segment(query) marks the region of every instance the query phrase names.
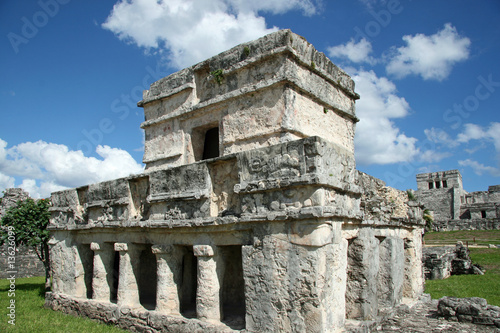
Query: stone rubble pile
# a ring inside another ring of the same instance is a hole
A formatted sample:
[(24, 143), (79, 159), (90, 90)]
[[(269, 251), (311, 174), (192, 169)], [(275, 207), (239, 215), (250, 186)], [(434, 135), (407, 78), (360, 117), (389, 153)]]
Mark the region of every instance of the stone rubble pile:
[(449, 246), (437, 247), (427, 247), (423, 248), (423, 255), (422, 259), (424, 266), (424, 270), (425, 278), (430, 280), (445, 279), (452, 275), (474, 274), (481, 275), (485, 274), (480, 266), (472, 263), (469, 249), (461, 242), (457, 242), (455, 248)]
[(500, 329), (500, 307), (491, 305), (489, 305), (485, 299), (476, 297), (466, 298), (446, 297), (440, 299), (438, 303), (438, 316), (444, 317), (449, 321), (470, 322), (476, 324), (494, 326)]

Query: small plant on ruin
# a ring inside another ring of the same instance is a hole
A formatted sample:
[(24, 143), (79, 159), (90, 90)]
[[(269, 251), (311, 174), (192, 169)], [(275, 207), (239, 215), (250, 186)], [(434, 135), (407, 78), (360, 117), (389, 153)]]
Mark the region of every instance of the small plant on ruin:
[(323, 110), (324, 114), (327, 114), (328, 113), (328, 109), (325, 107)]
[(314, 61), (311, 61), (311, 66), (314, 71), (316, 69), (316, 65)]
[(408, 200), (411, 201), (415, 201), (416, 199), (416, 198), (412, 191), (411, 190), (407, 190)]
[(223, 69), (217, 69), (219, 70), (215, 70), (210, 73), (213, 77), (216, 82), (220, 85), (222, 84), (224, 77), (223, 73)]
[(433, 224), (433, 220), (431, 212), (430, 213), (429, 209), (425, 209), (423, 212), (423, 219), (424, 219), (426, 223), (425, 226), (426, 230), (427, 230), (431, 231), (432, 229)]
[(4, 244), (8, 244), (9, 251), (20, 245), (24, 245), (33, 248), (44, 266), (46, 274), (46, 280), (45, 287), (47, 291), (50, 289), (50, 272), (49, 249), (48, 243), (49, 239), (49, 234), (47, 227), (49, 224), (50, 215), (49, 208), (51, 204), (49, 199), (34, 200), (30, 198), (16, 202), (16, 206), (11, 207), (2, 218), (0, 222), (0, 245)]
[(250, 54), (250, 48), (247, 46), (245, 46), (243, 50), (243, 53), (245, 57), (248, 57)]

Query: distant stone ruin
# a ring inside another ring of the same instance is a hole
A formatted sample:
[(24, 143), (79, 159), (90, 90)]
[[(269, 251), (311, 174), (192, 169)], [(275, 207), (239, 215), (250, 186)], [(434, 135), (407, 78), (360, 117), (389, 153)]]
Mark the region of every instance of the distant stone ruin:
[(424, 274), (426, 279), (434, 280), (439, 279), (445, 279), (453, 275), (473, 274), (482, 275), (484, 274), (483, 270), (477, 265), (472, 263), (468, 247), (464, 246), (462, 242), (457, 242), (456, 246), (424, 247), (422, 260), (424, 267)]
[[(13, 274), (7, 272), (15, 272), (16, 279), (17, 278), (39, 276), (45, 276), (45, 269), (43, 264), (32, 247), (24, 246), (20, 246), (16, 247), (14, 269), (9, 269), (8, 255), (9, 251), (7, 243), (5, 244), (0, 247), (0, 279), (8, 278)], [(0, 220), (9, 209), (15, 207), (17, 202), (21, 200), (25, 200), (29, 198), (29, 194), (20, 188), (10, 188), (5, 190), (1, 199), (0, 208)]]
[(52, 194), (51, 247), (53, 291), (46, 294), (46, 306), (68, 313), (85, 316), (139, 332), (333, 332), (375, 321), (401, 303), (418, 299), (423, 291), (422, 262), (422, 208), (403, 192), (387, 187), (382, 181), (356, 170), (354, 157), (355, 101), (359, 96), (355, 93), (353, 80), (303, 38), (286, 29), (239, 46), (153, 83), (139, 104), (145, 111), (145, 170), (142, 174), (58, 192)]
[(436, 172), (419, 174), (416, 176), (418, 189), (416, 192), (416, 196), (419, 201), (423, 203), (424, 207), (432, 212), (434, 221), (434, 230), (438, 231), (461, 230), (483, 230), (500, 229), (500, 185), (493, 186), (489, 186), (488, 191), (468, 192), (463, 189), (462, 176), (458, 170)]

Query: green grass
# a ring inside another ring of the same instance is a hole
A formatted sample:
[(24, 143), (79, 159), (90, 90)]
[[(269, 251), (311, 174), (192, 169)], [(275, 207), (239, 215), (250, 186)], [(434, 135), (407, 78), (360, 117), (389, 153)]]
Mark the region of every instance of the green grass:
[(477, 245), (500, 244), (500, 230), (465, 230), (461, 231), (433, 232), (426, 233), (424, 238), (427, 245), (455, 244), (458, 241), (467, 242), (471, 245)]
[[(444, 296), (467, 297), (478, 297), (485, 298), (489, 304), (500, 306), (500, 249), (476, 248), (470, 247), (470, 253), (472, 261), (486, 269), (485, 275), (455, 275), (443, 280), (426, 280), (425, 292), (431, 294), (432, 299), (438, 299)], [(500, 243), (500, 230), (492, 230), (488, 231), (464, 231), (436, 232), (425, 234), (426, 244), (438, 244), (443, 243), (454, 244), (457, 240), (469, 241), (469, 245), (473, 245), (474, 237), (477, 245), (496, 244)]]
[[(21, 333), (32, 332), (40, 333), (45, 332), (85, 332), (100, 333), (127, 332), (115, 327), (96, 322), (86, 318), (79, 318), (50, 310), (43, 307), (44, 301), (44, 277), (36, 277), (32, 278), (24, 278), (16, 279), (16, 286), (15, 297), (10, 298), (8, 294), (9, 288), (9, 281), (5, 279), (0, 280), (0, 332), (17, 332)], [(16, 312), (15, 313), (15, 326), (8, 323), (9, 318), (7, 316), (10, 299), (15, 299)]]

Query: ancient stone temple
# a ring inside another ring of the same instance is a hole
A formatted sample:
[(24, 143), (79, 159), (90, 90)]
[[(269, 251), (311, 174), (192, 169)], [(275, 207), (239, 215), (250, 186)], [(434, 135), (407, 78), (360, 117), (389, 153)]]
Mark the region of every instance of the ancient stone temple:
[(46, 306), (68, 313), (86, 316), (134, 330), (148, 332), (221, 332), (243, 330), (247, 332), (332, 332), (373, 322), (404, 301), (416, 300), (423, 292), (421, 256), (422, 210), (416, 202), (408, 202), (407, 194), (385, 186), (383, 182), (356, 170), (354, 157), (355, 101), (359, 96), (355, 93), (353, 80), (303, 38), (286, 29), (239, 46), (153, 83), (138, 105), (144, 108), (145, 120), (142, 126), (146, 134), (143, 174), (54, 193), (52, 197), (51, 246), (53, 289), (46, 297)]
[(452, 230), (477, 230), (500, 229), (500, 185), (489, 186), (488, 191), (467, 192), (463, 187), (462, 176), (458, 170), (449, 170), (429, 173), (424, 173), (416, 175), (418, 189), (416, 192), (416, 197), (426, 208), (432, 212), (434, 223), (434, 229), (439, 231)]

